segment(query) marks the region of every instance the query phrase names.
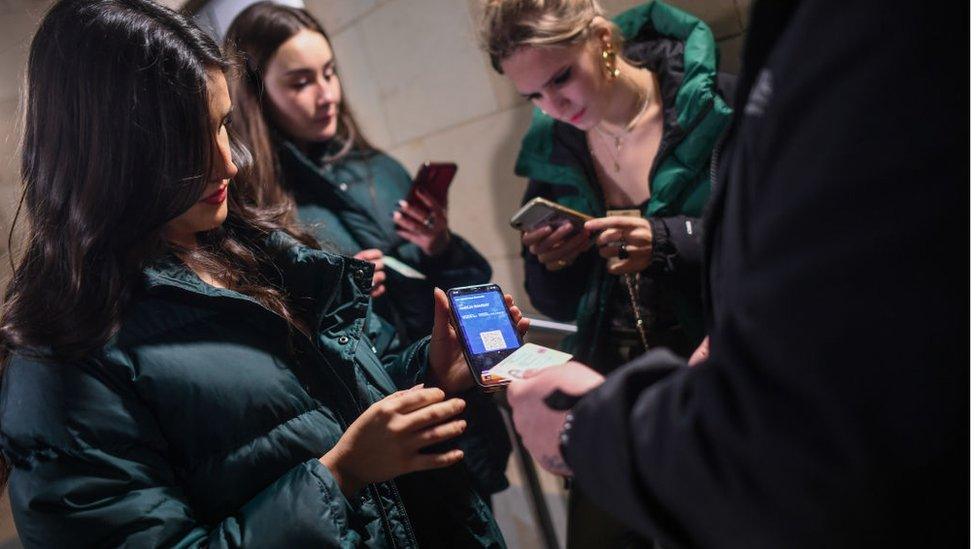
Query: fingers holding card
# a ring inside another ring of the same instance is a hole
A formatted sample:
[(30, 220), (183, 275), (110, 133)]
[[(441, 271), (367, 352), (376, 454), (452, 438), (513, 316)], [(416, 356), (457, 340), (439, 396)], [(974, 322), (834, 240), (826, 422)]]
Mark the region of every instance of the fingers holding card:
[(483, 374), (495, 376), (505, 379), (523, 379), (528, 372), (537, 371), (553, 366), (564, 364), (573, 358), (571, 354), (530, 343), (526, 343), (517, 350)]

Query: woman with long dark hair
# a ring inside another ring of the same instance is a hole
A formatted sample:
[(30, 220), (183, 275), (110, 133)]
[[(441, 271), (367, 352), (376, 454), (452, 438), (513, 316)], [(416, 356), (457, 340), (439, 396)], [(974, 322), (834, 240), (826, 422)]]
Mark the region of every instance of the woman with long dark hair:
[(224, 75), (227, 66), (214, 43), (180, 16), (147, 0), (62, 0), (46, 15), (31, 45), (22, 172), (28, 241), (5, 294), (0, 327), (4, 370), (0, 395), (0, 443), (13, 513), (22, 542), (28, 547), (137, 546), (303, 547), (308, 546), (498, 546), (504, 543), (485, 505), (468, 484), (458, 449), (428, 447), (463, 432), (462, 401), (444, 397), (472, 384), (446, 318), (446, 296), (438, 292), (434, 335), (405, 349), (389, 341), (381, 357), (374, 354), (374, 336), (383, 325), (370, 315), (371, 265), (321, 251), (308, 236), (288, 227), (280, 215), (242, 202), (232, 181), (245, 157), (227, 135), (232, 109)]
[(279, 208), (293, 204), (298, 218), (325, 246), (384, 265), (384, 257), (406, 264), (424, 277), (406, 276), (389, 265), (384, 268), (386, 293), (377, 302), (377, 312), (398, 328), (400, 334), (412, 340), (429, 332), (433, 319), (429, 296), (434, 287), (447, 288), (488, 282), (492, 274), (489, 264), (469, 243), (449, 230), (446, 206), (422, 191), (418, 201), (405, 201), (413, 179), (398, 162), (371, 144), (358, 126), (343, 91), (334, 50), (324, 28), (305, 10), (266, 1), (250, 5), (231, 22), (225, 41), (226, 53), (240, 56), (241, 74), (230, 82), (232, 99), (240, 112), (238, 129), (242, 140), (255, 156), (255, 169), (239, 182), (260, 206)]
[[(445, 206), (421, 193), (426, 210), (405, 201), (412, 179), (398, 162), (374, 147), (362, 134), (343, 94), (335, 54), (324, 28), (305, 10), (266, 1), (248, 6), (229, 26), (225, 42), (226, 53), (239, 57), (240, 73), (229, 83), (237, 114), (235, 130), (254, 155), (253, 169), (237, 179), (246, 194), (257, 204), (283, 212), (291, 211), (327, 247), (381, 264), (399, 260), (426, 278), (407, 277), (386, 265), (384, 280), (373, 279), (387, 290), (375, 300), (377, 313), (397, 327), (401, 337), (410, 340), (430, 332), (433, 315), (431, 295), (435, 287), (446, 288), (486, 283), (492, 272), (484, 258), (461, 237), (449, 231)], [(462, 396), (467, 403), (465, 417), (472, 427), (457, 441), (466, 454), (465, 463), (485, 499), (509, 486), (505, 473), (512, 446), (496, 405), (476, 390)]]

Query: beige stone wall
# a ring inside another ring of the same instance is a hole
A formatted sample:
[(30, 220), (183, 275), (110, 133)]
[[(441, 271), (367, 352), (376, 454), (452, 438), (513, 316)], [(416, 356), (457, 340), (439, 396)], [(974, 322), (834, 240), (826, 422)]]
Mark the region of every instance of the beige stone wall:
[[(7, 236), (20, 193), (18, 148), (20, 136), (22, 111), (21, 102), (23, 79), (30, 39), (49, 4), (49, 0), (0, 0), (0, 284), (8, 279), (10, 270), (7, 249)], [(19, 547), (10, 513), (5, 491), (0, 498), (0, 548)]]
[[(23, 77), (30, 38), (47, 6), (47, 1), (39, 2), (10, 0), (0, 1), (0, 282), (5, 282), (9, 276), (10, 269), (7, 251), (7, 236), (19, 196), (18, 174), (19, 170), (19, 159), (17, 155), (21, 125), (21, 97)], [(5, 492), (0, 500), (0, 547), (17, 547), (16, 535)]]
[(0, 0), (0, 281), (6, 281), (10, 270), (7, 254), (7, 236), (19, 196), (19, 158), (17, 154), (21, 128), (21, 99), (23, 79), (30, 39), (40, 19), (49, 5), (49, 0)]
[[(517, 234), (506, 222), (518, 207), (525, 183), (512, 173), (520, 139), (530, 119), (531, 107), (513, 91), (505, 78), (495, 73), (479, 50), (475, 36), (480, 13), (480, 0), (306, 0), (306, 8), (321, 20), (332, 37), (346, 97), (369, 137), (413, 172), (424, 160), (452, 160), (461, 166), (451, 192), (449, 215), (452, 228), (473, 243), (492, 263), (495, 281), (518, 298), (520, 305), (530, 308), (524, 289)], [(738, 72), (738, 58), (749, 0), (677, 0), (672, 3), (708, 21), (719, 41), (723, 70)], [(634, 0), (604, 0), (610, 15), (641, 3)]]

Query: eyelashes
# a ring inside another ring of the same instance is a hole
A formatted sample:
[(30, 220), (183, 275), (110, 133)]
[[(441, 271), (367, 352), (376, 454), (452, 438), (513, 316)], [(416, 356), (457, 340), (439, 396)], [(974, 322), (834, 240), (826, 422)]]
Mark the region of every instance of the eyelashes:
[[(313, 80), (309, 78), (302, 78), (293, 82), (290, 87), (296, 90), (300, 90), (313, 83)], [(322, 75), (326, 82), (331, 82), (336, 75), (334, 67), (329, 66), (323, 70)]]
[(565, 70), (560, 73), (553, 79), (552, 83), (557, 86), (566, 83), (569, 79), (571, 75), (571, 68), (567, 67)]
[[(572, 67), (567, 67), (550, 80), (546, 87), (559, 87), (567, 83), (572, 78)], [(528, 101), (531, 102), (542, 98), (541, 93), (534, 93), (523, 97)]]

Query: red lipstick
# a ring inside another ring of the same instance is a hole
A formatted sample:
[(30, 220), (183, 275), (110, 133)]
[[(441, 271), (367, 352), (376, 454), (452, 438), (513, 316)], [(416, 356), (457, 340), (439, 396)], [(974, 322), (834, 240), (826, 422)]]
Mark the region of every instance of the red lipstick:
[(227, 189), (228, 185), (224, 184), (219, 187), (217, 191), (203, 198), (201, 201), (211, 205), (217, 206), (221, 204), (226, 200), (227, 194)]
[(576, 124), (582, 119), (585, 114), (587, 109), (583, 108), (570, 119), (570, 123)]

